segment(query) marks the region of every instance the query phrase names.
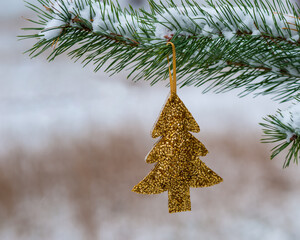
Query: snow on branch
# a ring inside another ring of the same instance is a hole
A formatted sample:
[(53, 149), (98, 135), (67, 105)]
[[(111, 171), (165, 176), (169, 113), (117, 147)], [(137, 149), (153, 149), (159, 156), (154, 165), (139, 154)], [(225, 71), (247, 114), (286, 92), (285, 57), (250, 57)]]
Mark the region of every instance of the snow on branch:
[[(198, 6), (198, 4), (179, 7), (175, 5), (171, 7), (159, 6), (154, 3), (159, 10), (156, 14), (152, 16), (153, 20), (150, 24), (154, 32), (153, 40), (158, 39), (170, 39), (176, 34), (189, 37), (192, 36), (217, 38), (222, 34), (227, 40), (231, 40), (235, 35), (243, 33), (258, 36), (269, 36), (283, 38), (291, 42), (299, 42), (299, 24), (300, 18), (293, 16), (293, 13), (283, 14), (267, 8), (253, 8), (246, 5), (231, 7), (218, 5), (218, 6), (213, 5), (209, 7)], [(140, 15), (135, 15), (127, 10), (123, 10), (120, 6), (116, 6), (108, 1), (100, 2), (96, 0), (87, 1), (77, 0), (55, 0), (48, 3), (45, 7), (51, 14), (53, 18), (48, 21), (45, 27), (41, 32), (43, 38), (49, 40), (57, 37), (62, 33), (62, 29), (67, 26), (77, 27), (81, 27), (82, 22), (90, 23), (91, 27), (91, 31), (95, 32), (120, 34), (125, 37), (134, 38), (134, 34), (143, 35), (143, 24), (141, 24), (142, 19)]]
[(49, 1), (47, 6), (44, 6), (51, 15), (52, 17), (47, 23), (45, 27), (40, 34), (43, 39), (50, 40), (59, 37), (63, 32), (64, 28), (69, 27), (83, 29), (85, 25), (85, 30), (91, 31), (97, 34), (112, 34), (119, 35), (126, 38), (133, 38), (133, 32), (139, 31), (139, 23), (136, 17), (122, 10), (120, 6), (110, 5), (107, 1), (103, 2), (96, 1), (68, 0), (56, 0), (54, 1)]
[[(149, 0), (150, 12), (143, 9), (136, 11), (131, 8), (125, 10), (119, 6), (118, 2), (89, 0), (38, 0), (42, 5), (41, 9), (34, 5), (30, 5), (38, 14), (41, 20), (37, 23), (43, 27), (36, 35), (23, 36), (26, 38), (33, 37), (41, 40), (29, 51), (33, 56), (37, 56), (51, 46), (58, 46), (48, 58), (52, 60), (75, 44), (86, 42), (69, 54), (78, 59), (87, 54), (86, 63), (92, 62), (97, 63), (96, 71), (100, 69), (108, 59), (114, 59), (117, 53), (120, 57), (109, 66), (108, 71), (119, 72), (133, 62), (137, 63), (130, 74), (136, 73), (134, 80), (151, 79), (153, 84), (167, 75), (167, 71), (163, 71), (166, 62), (165, 55), (169, 51), (164, 42), (172, 40), (176, 45), (177, 51), (186, 61), (179, 62), (182, 66), (179, 70), (179, 76), (182, 80), (181, 86), (192, 84), (198, 86), (202, 85), (209, 81), (213, 83), (205, 91), (213, 88), (220, 92), (225, 90), (246, 86), (245, 92), (248, 93), (262, 89), (258, 94), (275, 94), (275, 98), (283, 101), (292, 100), (299, 88), (294, 84), (300, 80), (300, 57), (298, 53), (300, 49), (299, 31), (300, 32), (299, 15), (293, 5), (275, 7), (266, 1), (258, 0), (255, 5), (247, 1), (235, 0), (236, 6), (225, 0), (220, 0), (215, 4), (207, 0), (207, 6), (200, 6), (195, 2), (186, 1), (179, 7), (170, 0), (165, 5)], [(117, 52), (107, 53), (105, 57), (99, 56), (111, 47)], [(224, 73), (223, 69), (230, 67), (231, 74)], [(258, 77), (262, 79), (258, 85), (256, 81)], [(88, 41), (96, 43), (88, 46)], [(128, 61), (130, 51), (132, 61)], [(153, 58), (161, 60), (154, 63)], [(279, 86), (279, 81), (286, 84)], [(119, 54), (119, 50), (125, 54)], [(102, 40), (106, 38), (109, 42)], [(135, 46), (135, 50), (130, 49)]]
[(278, 120), (285, 126), (287, 126), (284, 128), (279, 128), (279, 129), (281, 132), (286, 134), (286, 141), (289, 142), (293, 141), (296, 137), (300, 136), (300, 104), (293, 104), (293, 105), (288, 108), (288, 109), (284, 111), (280, 111), (278, 115)]
[(267, 143), (282, 142), (273, 148), (271, 158), (272, 159), (280, 153), (284, 149), (291, 145), (285, 160), (284, 167), (288, 167), (292, 159), (298, 164), (300, 155), (300, 103), (298, 99), (298, 102), (293, 104), (287, 109), (283, 111), (282, 110), (278, 110), (277, 114), (273, 115), (269, 115), (268, 117), (264, 118), (265, 122), (260, 124), (264, 127), (265, 138), (262, 141)]
[(222, 34), (227, 40), (231, 40), (236, 34), (250, 34), (256, 36), (265, 36), (280, 37), (292, 42), (297, 42), (299, 39), (299, 34), (298, 30), (294, 28), (299, 21), (300, 20), (292, 16), (292, 14), (278, 14), (278, 13), (260, 9), (260, 12), (253, 14), (257, 10), (250, 7), (240, 6), (230, 8), (223, 6), (217, 6), (215, 7), (182, 7), (168, 8), (158, 16), (155, 26), (155, 36), (159, 38), (166, 38), (171, 39), (174, 34), (176, 34), (179, 29), (182, 29), (179, 35), (192, 36), (201, 36), (217, 38)]

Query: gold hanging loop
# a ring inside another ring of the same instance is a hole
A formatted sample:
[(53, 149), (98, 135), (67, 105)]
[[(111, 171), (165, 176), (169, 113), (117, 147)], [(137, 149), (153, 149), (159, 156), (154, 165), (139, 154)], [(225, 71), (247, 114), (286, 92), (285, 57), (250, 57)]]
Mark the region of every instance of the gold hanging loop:
[(170, 84), (170, 88), (171, 94), (176, 94), (176, 85), (177, 87), (176, 78), (176, 51), (175, 46), (172, 42), (168, 42), (167, 45), (171, 44), (172, 45), (173, 57), (173, 75), (172, 77), (171, 70), (171, 69), (169, 61), (169, 56), (167, 57), (168, 59), (169, 68)]

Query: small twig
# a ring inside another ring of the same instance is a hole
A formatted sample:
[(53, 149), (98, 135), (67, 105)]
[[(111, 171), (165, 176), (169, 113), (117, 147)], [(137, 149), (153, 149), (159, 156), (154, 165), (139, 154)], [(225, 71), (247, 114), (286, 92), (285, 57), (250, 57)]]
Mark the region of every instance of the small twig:
[(79, 23), (77, 22), (82, 23), (84, 22), (80, 19), (78, 18), (80, 17), (76, 16), (75, 17), (71, 19), (72, 23)]
[(258, 69), (267, 71), (271, 71), (272, 70), (271, 68), (261, 67), (253, 67), (247, 64), (243, 63), (238, 63), (229, 61), (225, 62), (228, 64), (226, 65), (232, 65), (240, 67), (245, 67)]
[(300, 19), (300, 17), (297, 17), (288, 15), (278, 12), (274, 12), (274, 14), (279, 14), (287, 16), (292, 18), (299, 19)]
[(26, 18), (23, 16), (20, 17), (27, 21), (31, 21), (30, 20), (29, 18)]
[(44, 5), (43, 6), (47, 11), (51, 11), (52, 9)]
[(53, 42), (51, 46), (54, 50), (55, 49), (58, 43), (59, 39), (59, 36), (57, 39), (53, 40)]
[(298, 31), (297, 29), (293, 29), (284, 27), (284, 28), (281, 29), (286, 29), (295, 31), (299, 32)]
[(297, 135), (295, 134), (293, 134), (293, 135), (290, 139), (291, 142), (297, 139)]

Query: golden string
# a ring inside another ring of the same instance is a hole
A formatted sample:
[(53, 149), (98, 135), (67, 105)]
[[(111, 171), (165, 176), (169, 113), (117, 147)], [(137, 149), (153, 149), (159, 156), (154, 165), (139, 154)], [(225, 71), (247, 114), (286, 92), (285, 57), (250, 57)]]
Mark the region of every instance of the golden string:
[(169, 61), (169, 56), (167, 57), (169, 66), (170, 85), (170, 90), (172, 95), (175, 94), (176, 94), (176, 84), (177, 86), (176, 81), (176, 51), (175, 46), (172, 42), (168, 42), (167, 45), (170, 44), (172, 45), (173, 57), (173, 75), (172, 77), (171, 70), (171, 69)]

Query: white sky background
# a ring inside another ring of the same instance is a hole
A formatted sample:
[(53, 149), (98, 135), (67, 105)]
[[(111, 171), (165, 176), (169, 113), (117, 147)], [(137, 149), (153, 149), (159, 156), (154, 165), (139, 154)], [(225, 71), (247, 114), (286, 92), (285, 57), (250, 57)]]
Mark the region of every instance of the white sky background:
[[(69, 136), (81, 134), (92, 125), (110, 131), (117, 131), (125, 125), (140, 126), (148, 135), (165, 101), (169, 91), (165, 86), (166, 82), (150, 87), (148, 82), (133, 83), (125, 77), (127, 73), (123, 72), (112, 77), (102, 72), (94, 73), (92, 65), (84, 68), (79, 63), (75, 63), (66, 56), (60, 56), (54, 62), (48, 63), (44, 54), (36, 59), (31, 59), (22, 53), (33, 45), (33, 41), (18, 41), (16, 36), (24, 33), (19, 29), (29, 25), (21, 17), (31, 17), (30, 12), (24, 7), (24, 3), (20, 0), (11, 0), (1, 2), (0, 15), (0, 70), (1, 74), (0, 83), (0, 145), (4, 148), (13, 141), (18, 141), (36, 146), (42, 143), (52, 135)], [(237, 130), (243, 134), (247, 131), (261, 131), (258, 124), (265, 115), (274, 113), (278, 107), (285, 108), (286, 105), (280, 106), (266, 97), (260, 97), (253, 99), (251, 95), (241, 99), (236, 96), (238, 92), (232, 92), (217, 95), (212, 93), (201, 95), (203, 88), (187, 87), (179, 90), (179, 95), (199, 123), (202, 133), (208, 134), (223, 131)], [(120, 1), (125, 5), (125, 1)]]

